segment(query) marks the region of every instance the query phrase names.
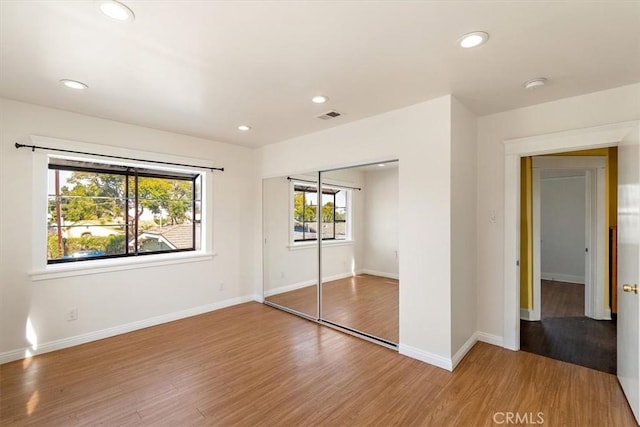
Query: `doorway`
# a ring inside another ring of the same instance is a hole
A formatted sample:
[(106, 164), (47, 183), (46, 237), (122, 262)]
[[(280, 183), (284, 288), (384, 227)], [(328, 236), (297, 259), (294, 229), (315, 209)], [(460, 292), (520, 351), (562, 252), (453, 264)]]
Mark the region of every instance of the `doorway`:
[(520, 241), (520, 162), (522, 157), (548, 154), (566, 151), (592, 149), (607, 147), (619, 147), (618, 171), (610, 173), (618, 178), (618, 198), (615, 202), (619, 208), (617, 219), (617, 233), (612, 233), (613, 240), (617, 242), (617, 261), (611, 263), (617, 266), (616, 278), (611, 278), (611, 294), (612, 308), (617, 304), (617, 377), (637, 420), (640, 413), (639, 361), (638, 332), (638, 314), (640, 310), (640, 300), (636, 294), (638, 279), (638, 223), (637, 206), (640, 175), (638, 171), (638, 155), (640, 144), (640, 121), (631, 121), (514, 139), (505, 140), (504, 221), (504, 246), (503, 329), (502, 346), (515, 351), (520, 350), (520, 259), (519, 255)]
[(605, 240), (611, 219), (616, 217), (616, 211), (609, 212), (607, 200), (616, 198), (617, 182), (609, 173), (609, 169), (615, 170), (616, 148), (522, 158), (522, 204), (521, 257), (524, 261), (521, 267), (521, 295), (520, 348), (526, 351), (613, 374), (616, 372), (616, 325), (611, 320), (609, 292), (609, 273), (611, 265)]

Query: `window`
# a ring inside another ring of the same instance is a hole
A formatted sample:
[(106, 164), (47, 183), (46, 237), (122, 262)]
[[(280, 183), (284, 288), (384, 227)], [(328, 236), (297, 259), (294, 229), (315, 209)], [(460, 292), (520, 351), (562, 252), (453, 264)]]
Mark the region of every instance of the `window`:
[[(318, 234), (317, 230), (318, 224), (317, 212), (318, 194), (317, 186), (310, 184), (294, 183), (293, 196), (293, 242), (316, 241)], [(322, 240), (348, 240), (348, 220), (349, 216), (348, 209), (348, 199), (350, 195), (350, 190), (323, 186), (320, 212), (322, 216)]]
[(183, 251), (192, 251), (200, 249), (201, 210), (201, 176), (197, 173), (115, 165), (59, 158), (50, 158), (48, 170), (47, 259), (48, 264)]

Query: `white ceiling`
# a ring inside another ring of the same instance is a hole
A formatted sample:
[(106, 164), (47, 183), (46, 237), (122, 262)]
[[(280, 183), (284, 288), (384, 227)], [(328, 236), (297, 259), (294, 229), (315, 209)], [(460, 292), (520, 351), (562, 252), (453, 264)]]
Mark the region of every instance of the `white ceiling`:
[[(247, 146), (256, 147), (316, 131), (451, 93), (479, 115), (492, 113), (638, 82), (640, 78), (640, 1), (632, 1), (274, 1), (124, 1), (136, 14), (134, 23), (120, 24), (101, 15), (95, 1), (0, 1), (0, 96), (97, 116)], [(491, 33), (488, 43), (476, 49), (461, 49), (455, 42), (462, 34), (480, 29)], [(90, 85), (87, 91), (72, 91), (58, 84), (61, 78), (77, 79)], [(540, 76), (548, 77), (549, 85), (529, 92), (522, 88), (523, 81)], [(333, 108), (345, 115), (325, 122), (314, 117)], [(313, 105), (309, 99), (320, 92), (331, 97), (325, 105)], [(236, 129), (240, 123), (248, 123), (254, 128), (245, 134)]]

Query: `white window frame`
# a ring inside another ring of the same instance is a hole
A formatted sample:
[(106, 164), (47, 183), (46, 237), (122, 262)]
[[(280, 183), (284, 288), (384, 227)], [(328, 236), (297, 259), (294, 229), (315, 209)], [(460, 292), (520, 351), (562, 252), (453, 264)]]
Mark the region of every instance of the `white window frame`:
[[(353, 228), (352, 222), (353, 218), (352, 210), (353, 206), (353, 196), (354, 190), (335, 182), (333, 187), (331, 183), (323, 183), (323, 188), (346, 191), (346, 238), (337, 240), (333, 239), (322, 239), (322, 246), (329, 246), (352, 245), (354, 241), (352, 232)], [(318, 247), (318, 239), (303, 241), (295, 241), (294, 224), (294, 219), (295, 203), (294, 198), (296, 185), (308, 186), (317, 185), (317, 184), (295, 179), (291, 179), (289, 185), (289, 217), (288, 221), (289, 225), (289, 249), (294, 250)], [(322, 235), (321, 230), (318, 234)]]
[[(33, 156), (32, 167), (32, 269), (29, 274), (33, 281), (55, 279), (65, 277), (94, 274), (172, 264), (205, 261), (214, 258), (212, 218), (213, 198), (212, 172), (202, 169), (183, 167), (162, 166), (151, 162), (110, 160), (99, 156), (73, 154), (63, 155), (55, 151), (37, 150), (30, 154)], [(152, 254), (139, 257), (134, 256), (118, 258), (97, 259), (71, 263), (47, 264), (47, 250), (48, 164), (51, 157), (68, 158), (106, 164), (116, 164), (157, 169), (167, 171), (198, 172), (201, 176), (201, 225), (200, 248), (192, 251)], [(198, 159), (133, 150), (35, 135), (31, 135), (31, 140), (34, 145), (46, 146), (58, 149), (88, 152), (100, 155), (147, 159), (154, 161), (188, 164), (209, 168), (213, 166)]]

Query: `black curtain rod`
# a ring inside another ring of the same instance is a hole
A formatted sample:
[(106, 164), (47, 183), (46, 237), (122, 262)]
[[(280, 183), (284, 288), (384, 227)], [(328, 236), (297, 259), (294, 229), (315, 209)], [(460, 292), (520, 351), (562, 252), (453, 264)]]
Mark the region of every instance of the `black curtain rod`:
[(85, 152), (63, 149), (45, 147), (33, 145), (27, 145), (16, 142), (15, 145), (16, 149), (25, 148), (31, 148), (32, 153), (37, 149), (77, 154), (88, 155), (109, 158), (124, 160), (138, 161), (150, 163), (174, 166), (178, 166), (194, 168), (205, 169), (212, 171), (216, 170), (219, 171), (224, 171), (224, 168), (210, 167), (186, 164), (151, 160), (147, 160), (127, 157), (111, 155), (100, 154)]
[[(356, 187), (347, 186), (335, 184), (330, 184), (330, 183), (326, 186), (333, 187), (344, 188), (348, 189), (352, 189), (360, 191), (362, 190), (362, 188)], [(288, 175), (287, 179), (291, 181), (296, 181), (312, 183), (317, 184), (317, 182), (315, 181), (301, 179), (290, 177)]]

